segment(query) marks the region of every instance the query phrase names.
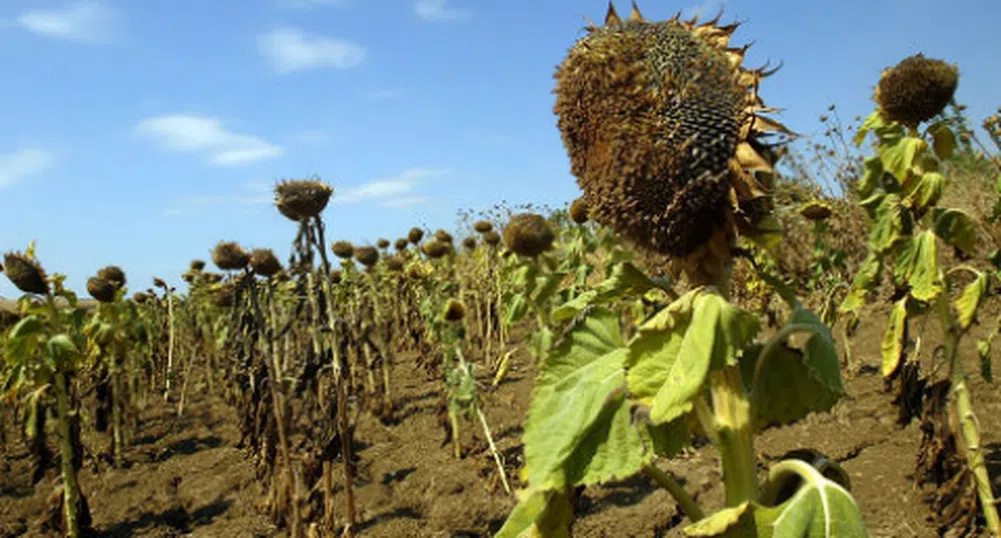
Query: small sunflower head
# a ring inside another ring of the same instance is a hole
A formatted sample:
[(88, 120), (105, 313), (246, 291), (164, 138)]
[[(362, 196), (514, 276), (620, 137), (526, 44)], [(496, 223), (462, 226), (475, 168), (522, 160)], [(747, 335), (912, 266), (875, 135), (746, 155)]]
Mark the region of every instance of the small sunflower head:
[(475, 231), (481, 234), (485, 234), (493, 229), (493, 225), (490, 221), (484, 220), (480, 220), (475, 222), (473, 226)]
[(365, 246), (361, 247), (357, 247), (354, 252), (354, 258), (360, 263), (366, 267), (369, 268), (373, 267), (379, 260), (379, 252), (376, 248), (369, 246)]
[(395, 256), (389, 256), (385, 258), (385, 262), (387, 269), (393, 272), (399, 272), (403, 271), (404, 266), (403, 262), (399, 257)]
[(138, 304), (142, 304), (147, 302), (152, 298), (148, 293), (140, 291), (133, 294), (133, 302)]
[(166, 290), (168, 287), (167, 283), (163, 280), (157, 277), (154, 277), (153, 280), (154, 287), (159, 288)]
[(958, 85), (959, 71), (956, 67), (941, 60), (926, 58), (922, 53), (904, 59), (894, 67), (884, 70), (875, 91), (875, 99), (884, 118), (912, 127), (928, 120), (941, 113), (952, 99)]
[(406, 250), (409, 246), (409, 240), (406, 238), (400, 238), (396, 240), (394, 247), (398, 251), (402, 251)]
[(412, 263), (406, 267), (405, 273), (408, 279), (416, 281), (422, 280), (427, 277), (429, 273), (426, 269), (423, 264), (419, 263)]
[(199, 272), (204, 270), (206, 264), (203, 260), (197, 259), (193, 259), (190, 263), (189, 269), (194, 272)]
[(217, 244), (212, 253), (212, 261), (220, 270), (240, 270), (245, 268), (249, 264), (250, 256), (243, 249), (240, 245), (235, 242), (221, 242)]
[(4, 272), (8, 279), (22, 292), (37, 294), (48, 294), (49, 286), (45, 272), (37, 261), (22, 254), (14, 252), (5, 253), (3, 260)]
[(116, 290), (124, 287), (127, 281), (124, 271), (118, 266), (111, 265), (102, 268), (98, 271), (96, 276), (106, 281), (116, 288)]
[(282, 214), (291, 220), (298, 222), (304, 219), (319, 216), (327, 205), (333, 192), (332, 188), (322, 181), (309, 179), (311, 180), (286, 180), (275, 186), (275, 205)]
[(414, 245), (418, 245), (424, 237), (424, 230), (418, 227), (412, 227), (409, 231), (407, 236), (410, 243)]
[(341, 240), (333, 243), (331, 248), (333, 252), (337, 257), (345, 260), (354, 257), (355, 246), (350, 242), (345, 240)]
[(462, 243), (463, 247), (469, 250), (474, 250), (477, 245), (476, 238), (471, 236), (470, 236), (463, 239)]
[(588, 220), (588, 206), (585, 197), (581, 197), (576, 199), (571, 203), (569, 211), (572, 220), (577, 224), (585, 224)]
[(214, 284), (223, 281), (223, 276), (218, 273), (204, 273), (204, 277), (207, 283)]
[(501, 243), (501, 237), (500, 233), (495, 230), (492, 230), (484, 234), (483, 239), (486, 244), (491, 246), (495, 246)]
[(422, 251), (428, 258), (435, 259), (441, 258), (448, 254), (450, 247), (449, 245), (434, 238), (433, 240), (426, 242), (422, 245)]
[(377, 240), (377, 247), (380, 249), (387, 249), (391, 244), (390, 240), (383, 238), (381, 238)]
[(103, 278), (96, 276), (88, 279), (86, 283), (86, 288), (90, 296), (96, 300), (103, 303), (110, 303), (115, 300), (116, 290), (115, 286), (110, 282)]
[(512, 216), (503, 232), (504, 245), (514, 253), (527, 257), (535, 257), (549, 249), (555, 239), (555, 235), (545, 218), (540, 215), (532, 213), (523, 213)]
[(832, 213), (832, 210), (829, 204), (816, 200), (812, 200), (802, 205), (799, 209), (799, 213), (805, 218), (812, 221), (823, 221), (830, 217)]
[(443, 243), (450, 244), (453, 242), (453, 238), (451, 234), (446, 231), (442, 229), (435, 230), (434, 236), (436, 240)]
[(343, 281), (342, 270), (332, 270), (330, 274), (331, 282), (334, 284), (339, 284)]
[(448, 300), (443, 312), (443, 316), (446, 321), (452, 322), (456, 322), (460, 321), (464, 318), (466, 309), (464, 304), (460, 301), (454, 298)]
[(236, 293), (235, 286), (231, 284), (223, 284), (214, 290), (211, 298), (212, 302), (216, 307), (223, 308), (230, 308), (234, 306), (236, 297)]
[(250, 257), (250, 266), (255, 273), (264, 277), (269, 278), (275, 275), (282, 270), (282, 266), (274, 253), (271, 249), (259, 248), (252, 251)]

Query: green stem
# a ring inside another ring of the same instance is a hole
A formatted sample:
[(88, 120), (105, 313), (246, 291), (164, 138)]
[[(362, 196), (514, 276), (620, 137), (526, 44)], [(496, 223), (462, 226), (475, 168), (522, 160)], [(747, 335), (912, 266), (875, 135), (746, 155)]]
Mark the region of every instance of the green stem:
[(677, 501), (681, 509), (691, 522), (696, 522), (704, 518), (704, 514), (697, 503), (681, 485), (672, 474), (661, 470), (653, 465), (648, 465), (644, 467), (643, 471), (660, 486), (666, 489), (671, 496)]
[(759, 492), (756, 458), (753, 443), (753, 433), (751, 415), (751, 403), (747, 396), (738, 366), (727, 366), (723, 370), (710, 373), (710, 388), (718, 439), (726, 490), (726, 503), (728, 507), (734, 507), (746, 501), (757, 499)]
[(66, 520), (66, 530), (68, 538), (76, 538), (80, 536), (80, 530), (77, 511), (80, 495), (73, 463), (73, 452), (69, 412), (69, 396), (65, 374), (57, 371), (54, 376), (57, 402), (57, 409), (60, 433), (59, 443), (61, 458), (61, 469), (64, 486), (64, 512)]
[(962, 333), (950, 307), (947, 296), (943, 293), (938, 296), (937, 303), (939, 320), (945, 335), (945, 353), (949, 371), (951, 391), (956, 403), (960, 424), (962, 437), (965, 441), (967, 465), (972, 472), (977, 486), (977, 491), (988, 528), (995, 537), (1001, 535), (1001, 525), (991, 483), (983, 453), (978, 421), (974, 412), (966, 380), (958, 352), (959, 343)]

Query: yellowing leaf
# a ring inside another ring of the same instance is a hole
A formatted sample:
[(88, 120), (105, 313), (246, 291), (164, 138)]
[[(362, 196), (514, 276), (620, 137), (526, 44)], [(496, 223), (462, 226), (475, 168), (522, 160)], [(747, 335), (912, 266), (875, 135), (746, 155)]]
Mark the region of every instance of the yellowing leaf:
[(925, 148), (927, 144), (921, 138), (906, 136), (890, 144), (879, 144), (878, 153), (883, 163), (885, 170), (891, 174), (902, 184), (906, 182), (919, 155)]
[(977, 223), (972, 217), (962, 210), (949, 208), (936, 210), (934, 217), (934, 231), (942, 240), (967, 255), (975, 254), (977, 234)]
[(945, 160), (950, 158), (957, 147), (957, 140), (955, 134), (946, 122), (939, 122), (929, 126), (929, 131), (933, 138), (933, 148), (936, 155), (939, 159)]
[(910, 288), (911, 296), (920, 301), (929, 302), (942, 292), (942, 287), (938, 267), (936, 237), (931, 231), (926, 231), (908, 239), (902, 246), (894, 263), (894, 278), (899, 283), (906, 282)]
[(880, 273), (882, 270), (882, 261), (880, 257), (874, 253), (869, 253), (860, 265), (849, 292), (839, 308), (839, 313), (846, 313), (855, 311), (862, 306), (866, 293), (872, 290), (878, 284)]
[(882, 362), (881, 369), (883, 377), (888, 377), (894, 373), (899, 366), (903, 355), (906, 335), (907, 305), (908, 298), (906, 296), (894, 304), (890, 314), (888, 324), (883, 337), (881, 346)]
[(869, 247), (878, 253), (882, 253), (891, 248), (900, 238), (903, 227), (901, 200), (899, 194), (886, 194), (875, 210), (869, 233)]
[(919, 211), (936, 204), (941, 197), (945, 186), (945, 177), (941, 174), (937, 172), (926, 172), (915, 185), (915, 187), (908, 196), (914, 209)]
[(974, 319), (977, 310), (985, 298), (987, 294), (989, 283), (989, 276), (985, 273), (978, 273), (978, 276), (969, 284), (964, 289), (961, 295), (955, 300), (954, 304), (958, 317), (959, 324), (962, 329), (968, 328)]

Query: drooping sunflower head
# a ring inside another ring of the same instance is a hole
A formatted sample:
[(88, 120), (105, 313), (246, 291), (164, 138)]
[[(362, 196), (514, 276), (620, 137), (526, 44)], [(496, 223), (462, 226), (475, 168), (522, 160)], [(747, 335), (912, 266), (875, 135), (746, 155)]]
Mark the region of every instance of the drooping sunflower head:
[(771, 111), (758, 96), (759, 82), (774, 72), (746, 69), (742, 64), (747, 47), (731, 49), (729, 41), (738, 24), (718, 26), (719, 17), (698, 25), (698, 19), (654, 21), (645, 20), (634, 4), (632, 14), (624, 21), (610, 4), (604, 27), (590, 26), (587, 34), (575, 44), (557, 69), (554, 110), (571, 165), (589, 209), (589, 216), (646, 249), (675, 258), (689, 258), (724, 230), (739, 224), (742, 232), (751, 234), (766, 212), (766, 202), (776, 156), (764, 139), (771, 134), (791, 134), (784, 126), (761, 115)]
[(305, 180), (285, 180), (275, 186), (275, 205), (281, 214), (294, 221), (298, 221), (317, 216), (325, 209), (334, 190), (327, 184), (317, 179), (307, 179)]
[(377, 241), (377, 247), (380, 249), (387, 249), (391, 244), (389, 240), (385, 238), (379, 238)]
[(96, 300), (103, 303), (109, 303), (115, 301), (116, 290), (115, 285), (100, 276), (96, 276), (88, 279), (86, 283), (86, 288), (90, 296)]
[(578, 224), (583, 224), (587, 222), (589, 218), (589, 210), (586, 199), (583, 196), (573, 201), (570, 206), (569, 213), (573, 221)]
[(46, 294), (49, 290), (49, 283), (45, 272), (40, 264), (34, 259), (24, 254), (15, 252), (5, 253), (3, 260), (3, 270), (10, 281), (20, 290), (25, 293)]
[(98, 270), (97, 275), (96, 276), (110, 283), (116, 290), (124, 287), (127, 281), (125, 273), (119, 266), (109, 265)]
[(394, 245), (397, 251), (403, 251), (408, 249), (410, 243), (407, 238), (400, 238), (396, 240), (395, 245)]
[(492, 222), (485, 220), (477, 220), (473, 225), (474, 230), (480, 234), (484, 234), (492, 230), (493, 226)]
[(250, 256), (237, 242), (226, 242), (225, 241), (217, 244), (212, 253), (212, 259), (214, 264), (221, 270), (239, 270), (245, 268), (248, 264), (250, 260)]
[(380, 256), (378, 251), (375, 247), (369, 246), (361, 246), (354, 249), (354, 258), (360, 263), (366, 267), (369, 268), (373, 267), (378, 261)]
[(282, 270), (281, 264), (272, 250), (264, 248), (253, 249), (250, 255), (250, 266), (255, 273), (264, 277), (269, 278), (275, 275)]
[(884, 70), (875, 91), (874, 97), (883, 116), (887, 119), (899, 122), (907, 126), (915, 127), (923, 122), (931, 119), (944, 110), (952, 99), (958, 85), (958, 68), (941, 60), (927, 58), (921, 53), (904, 59), (894, 67)]
[(341, 240), (333, 243), (331, 247), (334, 254), (341, 259), (349, 259), (354, 256), (355, 248), (351, 242), (345, 240)]
[(409, 230), (408, 235), (408, 240), (414, 245), (418, 245), (424, 237), (424, 230), (418, 227), (414, 227)]

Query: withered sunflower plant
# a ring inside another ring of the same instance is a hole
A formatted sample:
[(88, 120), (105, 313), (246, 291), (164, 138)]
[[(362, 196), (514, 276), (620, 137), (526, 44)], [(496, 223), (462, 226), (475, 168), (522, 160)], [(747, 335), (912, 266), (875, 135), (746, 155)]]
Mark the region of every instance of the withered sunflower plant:
[[(771, 116), (777, 112), (761, 98), (761, 85), (776, 70), (743, 65), (749, 47), (730, 45), (739, 24), (720, 25), (722, 13), (711, 20), (646, 20), (635, 3), (625, 19), (610, 4), (602, 26), (591, 23), (557, 68), (554, 111), (573, 174), (583, 194), (576, 215), (607, 227), (638, 250), (666, 259), (663, 269), (687, 278), (688, 290), (680, 294), (627, 262), (619, 263), (606, 281), (551, 310), (551, 325), (557, 332), (540, 369), (524, 429), (524, 490), (498, 537), (569, 536), (576, 489), (644, 474), (670, 493), (689, 520), (685, 536), (867, 536), (845, 472), (833, 461), (814, 450), (800, 450), (780, 458), (760, 481), (753, 436), (765, 428), (792, 423), (811, 413), (828, 411), (843, 394), (839, 357), (829, 328), (790, 293), (782, 293), (793, 313), (771, 338), (762, 334), (759, 318), (729, 302), (730, 273), (738, 237), (773, 245), (781, 229), (769, 212), (779, 150), (794, 134)], [(708, 513), (659, 462), (690, 446), (695, 438), (708, 438), (720, 452), (726, 506)], [(621, 314), (617, 301), (659, 289), (677, 299), (633, 322)], [(504, 231), (505, 244), (520, 255), (538, 255), (536, 247), (525, 251)], [(622, 323), (636, 324), (625, 338)]]

